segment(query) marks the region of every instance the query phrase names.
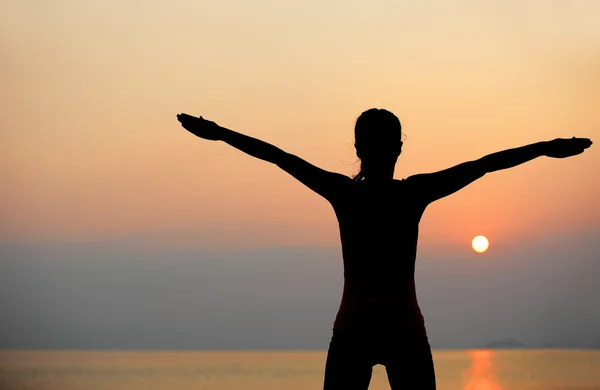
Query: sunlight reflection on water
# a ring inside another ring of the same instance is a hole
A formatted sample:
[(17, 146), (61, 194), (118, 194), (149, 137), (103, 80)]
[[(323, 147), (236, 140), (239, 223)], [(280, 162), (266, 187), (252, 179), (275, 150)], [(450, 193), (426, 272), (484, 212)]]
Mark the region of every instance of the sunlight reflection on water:
[(503, 390), (499, 383), (494, 370), (492, 359), (493, 355), (493, 351), (487, 350), (468, 351), (468, 353), (472, 360), (471, 368), (468, 371), (468, 381), (463, 390)]

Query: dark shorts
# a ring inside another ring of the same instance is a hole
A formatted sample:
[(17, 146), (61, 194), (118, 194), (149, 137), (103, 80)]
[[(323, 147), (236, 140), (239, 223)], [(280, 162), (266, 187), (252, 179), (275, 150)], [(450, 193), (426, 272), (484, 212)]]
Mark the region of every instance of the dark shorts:
[(373, 365), (380, 364), (385, 366), (391, 390), (410, 388), (425, 390), (436, 390), (434, 367), (431, 350), (427, 337), (423, 335), (408, 336), (395, 334), (388, 332), (344, 331), (335, 329), (331, 340), (327, 356), (324, 383), (324, 390), (367, 390), (371, 379)]

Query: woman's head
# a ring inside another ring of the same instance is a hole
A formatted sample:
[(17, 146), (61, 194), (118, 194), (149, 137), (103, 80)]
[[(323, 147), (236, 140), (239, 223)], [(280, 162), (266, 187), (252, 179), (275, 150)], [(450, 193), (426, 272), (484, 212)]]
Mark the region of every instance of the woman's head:
[(397, 159), (401, 152), (402, 142), (401, 138), (402, 134), (400, 120), (392, 113), (384, 109), (379, 109), (373, 108), (362, 113), (358, 118), (355, 125), (355, 146), (357, 155), (361, 161), (361, 168), (359, 173), (355, 178), (356, 182), (372, 176), (388, 176), (392, 175)]

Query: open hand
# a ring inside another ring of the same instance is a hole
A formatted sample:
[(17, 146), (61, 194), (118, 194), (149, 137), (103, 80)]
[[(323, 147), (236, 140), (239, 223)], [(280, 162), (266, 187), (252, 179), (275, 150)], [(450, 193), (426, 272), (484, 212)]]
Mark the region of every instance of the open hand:
[(209, 140), (219, 140), (222, 128), (214, 122), (203, 119), (200, 115), (200, 117), (193, 116), (183, 113), (177, 115), (178, 120), (184, 128), (193, 134), (199, 137)]
[(587, 138), (580, 138), (572, 137), (574, 138), (566, 139), (558, 138), (553, 140), (546, 143), (546, 150), (545, 155), (549, 157), (558, 158), (564, 158), (580, 154), (586, 149), (592, 145), (592, 141)]

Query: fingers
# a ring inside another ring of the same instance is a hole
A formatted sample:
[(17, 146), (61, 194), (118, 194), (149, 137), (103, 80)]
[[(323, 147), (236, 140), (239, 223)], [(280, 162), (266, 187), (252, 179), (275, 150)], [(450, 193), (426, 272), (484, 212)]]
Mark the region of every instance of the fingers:
[(181, 114), (177, 114), (177, 118), (180, 122), (183, 121), (187, 120), (187, 121), (191, 120), (198, 119), (198, 117), (195, 117), (185, 113), (179, 113)]
[(593, 143), (589, 138), (583, 138), (573, 137), (569, 139), (562, 139), (567, 142), (571, 145), (585, 149), (590, 147)]
[(202, 124), (209, 124), (213, 122), (208, 121), (201, 116), (199, 117), (189, 115), (184, 113), (179, 113), (181, 114), (177, 114), (177, 119), (185, 128), (185, 125), (190, 126), (198, 126)]
[(586, 149), (588, 148), (592, 145), (592, 141), (588, 138), (577, 138), (573, 137), (574, 141), (579, 145), (577, 146), (584, 148), (582, 149)]

